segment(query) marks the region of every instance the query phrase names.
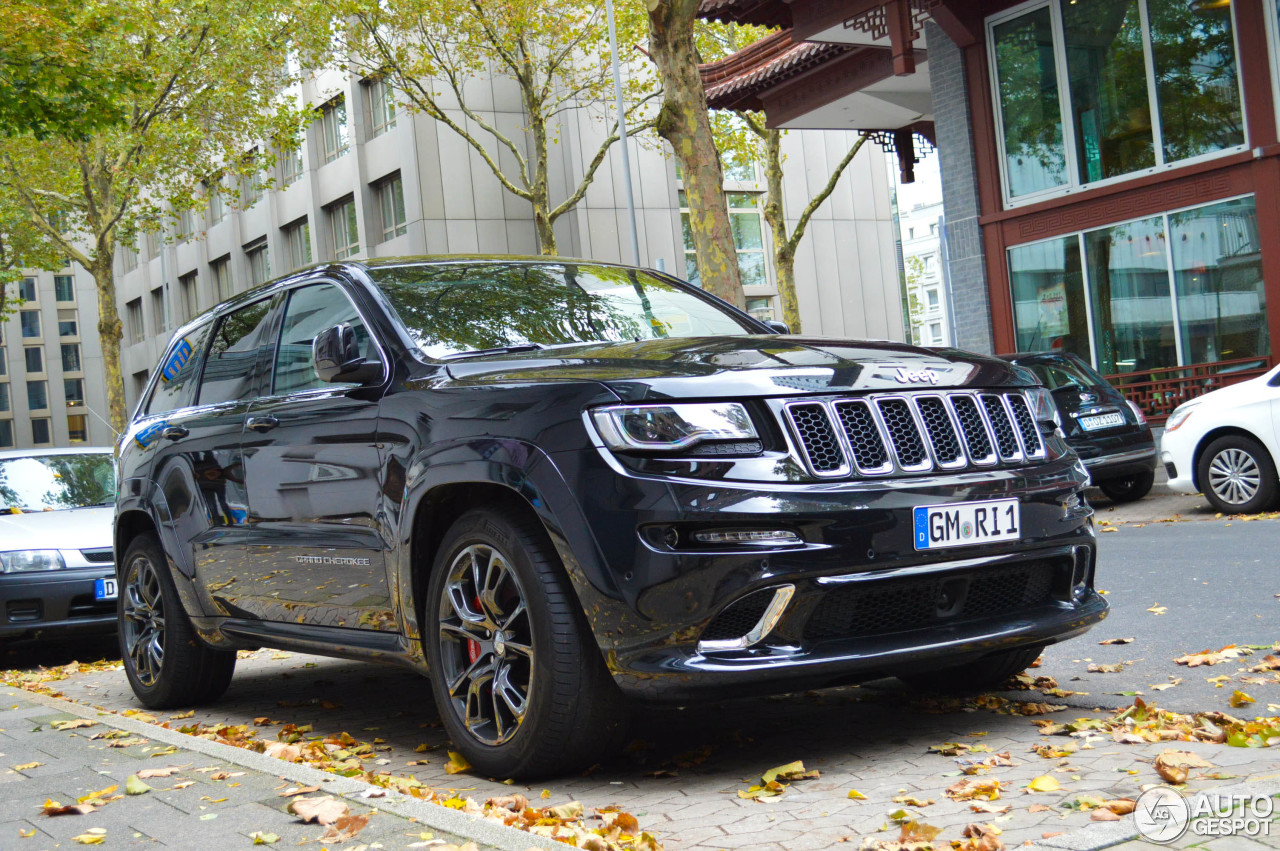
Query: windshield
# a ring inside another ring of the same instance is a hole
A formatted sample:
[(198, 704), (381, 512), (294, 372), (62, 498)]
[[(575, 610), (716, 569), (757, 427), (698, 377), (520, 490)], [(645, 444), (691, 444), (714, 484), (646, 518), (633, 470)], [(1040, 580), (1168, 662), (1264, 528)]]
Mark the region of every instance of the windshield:
[(1050, 362), (1035, 362), (1023, 364), (1035, 373), (1046, 387), (1051, 391), (1066, 387), (1077, 386), (1081, 388), (1097, 387), (1105, 385), (1106, 381), (1090, 367), (1084, 363), (1064, 358)]
[(58, 510), (113, 503), (116, 495), (113, 455), (107, 453), (62, 454), (0, 459), (0, 503), (8, 513), (19, 513)]
[(369, 274), (391, 302), (409, 333), (428, 356), (436, 358), (467, 352), (533, 344), (544, 346), (601, 341), (630, 342), (672, 337), (737, 335), (761, 333), (758, 328), (709, 301), (643, 271), (620, 267), (555, 264), (478, 262), (372, 268)]

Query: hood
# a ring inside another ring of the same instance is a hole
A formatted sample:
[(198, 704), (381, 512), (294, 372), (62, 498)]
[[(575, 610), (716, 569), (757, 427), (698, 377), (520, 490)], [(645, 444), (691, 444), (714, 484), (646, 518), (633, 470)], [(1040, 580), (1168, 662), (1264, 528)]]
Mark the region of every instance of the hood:
[(496, 354), (449, 363), (448, 373), (458, 381), (492, 383), (593, 380), (607, 385), (626, 401), (667, 398), (728, 398), (938, 388), (1031, 386), (1037, 383), (1027, 370), (997, 359), (951, 349), (928, 349), (880, 341), (852, 341), (779, 335), (673, 338), (627, 343), (589, 343), (518, 354)]
[(47, 549), (70, 550), (94, 549), (111, 547), (114, 505), (21, 514), (0, 514), (0, 550)]

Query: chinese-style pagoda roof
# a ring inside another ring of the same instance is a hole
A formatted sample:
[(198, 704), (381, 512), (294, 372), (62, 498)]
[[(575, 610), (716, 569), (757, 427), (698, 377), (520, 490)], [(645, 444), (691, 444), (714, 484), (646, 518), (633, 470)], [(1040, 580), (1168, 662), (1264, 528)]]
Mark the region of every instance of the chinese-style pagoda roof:
[[(724, 59), (699, 66), (710, 109), (763, 110), (759, 94), (837, 57), (862, 49), (856, 46), (830, 43), (794, 42), (790, 30), (781, 30)], [(741, 0), (704, 0), (704, 6), (714, 2), (732, 3)]]
[(698, 13), (699, 18), (727, 23), (746, 24), (775, 28), (791, 26), (791, 14), (789, 4), (780, 0), (701, 0)]

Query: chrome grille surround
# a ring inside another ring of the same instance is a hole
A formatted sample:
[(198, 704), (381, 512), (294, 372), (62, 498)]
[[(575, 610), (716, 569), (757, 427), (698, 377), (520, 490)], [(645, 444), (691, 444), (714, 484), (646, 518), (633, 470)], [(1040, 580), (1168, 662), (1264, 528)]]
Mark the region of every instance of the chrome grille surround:
[(880, 477), (896, 473), (950, 472), (1002, 464), (1018, 464), (1047, 458), (1047, 448), (1022, 391), (995, 391), (943, 390), (918, 393), (891, 393), (852, 398), (798, 399), (782, 403), (783, 418), (809, 472), (817, 478)]

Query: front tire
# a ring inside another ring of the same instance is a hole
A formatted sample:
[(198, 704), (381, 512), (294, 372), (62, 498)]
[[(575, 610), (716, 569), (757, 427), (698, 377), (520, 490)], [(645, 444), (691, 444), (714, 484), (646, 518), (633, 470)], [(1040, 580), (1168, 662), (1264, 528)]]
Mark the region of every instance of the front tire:
[(1213, 441), (1201, 455), (1198, 465), (1198, 483), (1206, 498), (1218, 511), (1229, 514), (1249, 514), (1267, 510), (1276, 504), (1278, 486), (1276, 468), (1270, 454), (1258, 441), (1243, 435), (1228, 435)]
[(1037, 659), (1043, 650), (1043, 646), (1033, 646), (994, 653), (971, 662), (927, 672), (900, 676), (900, 680), (918, 690), (941, 693), (965, 695), (997, 688), (1012, 676), (1023, 671)]
[(120, 648), (127, 678), (137, 698), (150, 709), (162, 709), (213, 702), (224, 693), (232, 677), (236, 661), (236, 652), (212, 649), (198, 638), (181, 604), (161, 546), (154, 536), (144, 533), (130, 543), (124, 557), (117, 605)]
[(426, 602), (426, 644), (433, 692), (445, 729), (458, 750), (481, 775), (519, 779), (560, 774), (584, 768), (608, 756), (620, 741), (624, 717), (621, 696), (606, 668), (548, 536), (537, 520), (512, 511), (484, 509), (464, 513), (447, 532), (433, 564)]
[(1154, 470), (1148, 472), (1099, 481), (1098, 486), (1106, 496), (1114, 502), (1123, 503), (1136, 501), (1147, 495), (1153, 486), (1155, 477)]

